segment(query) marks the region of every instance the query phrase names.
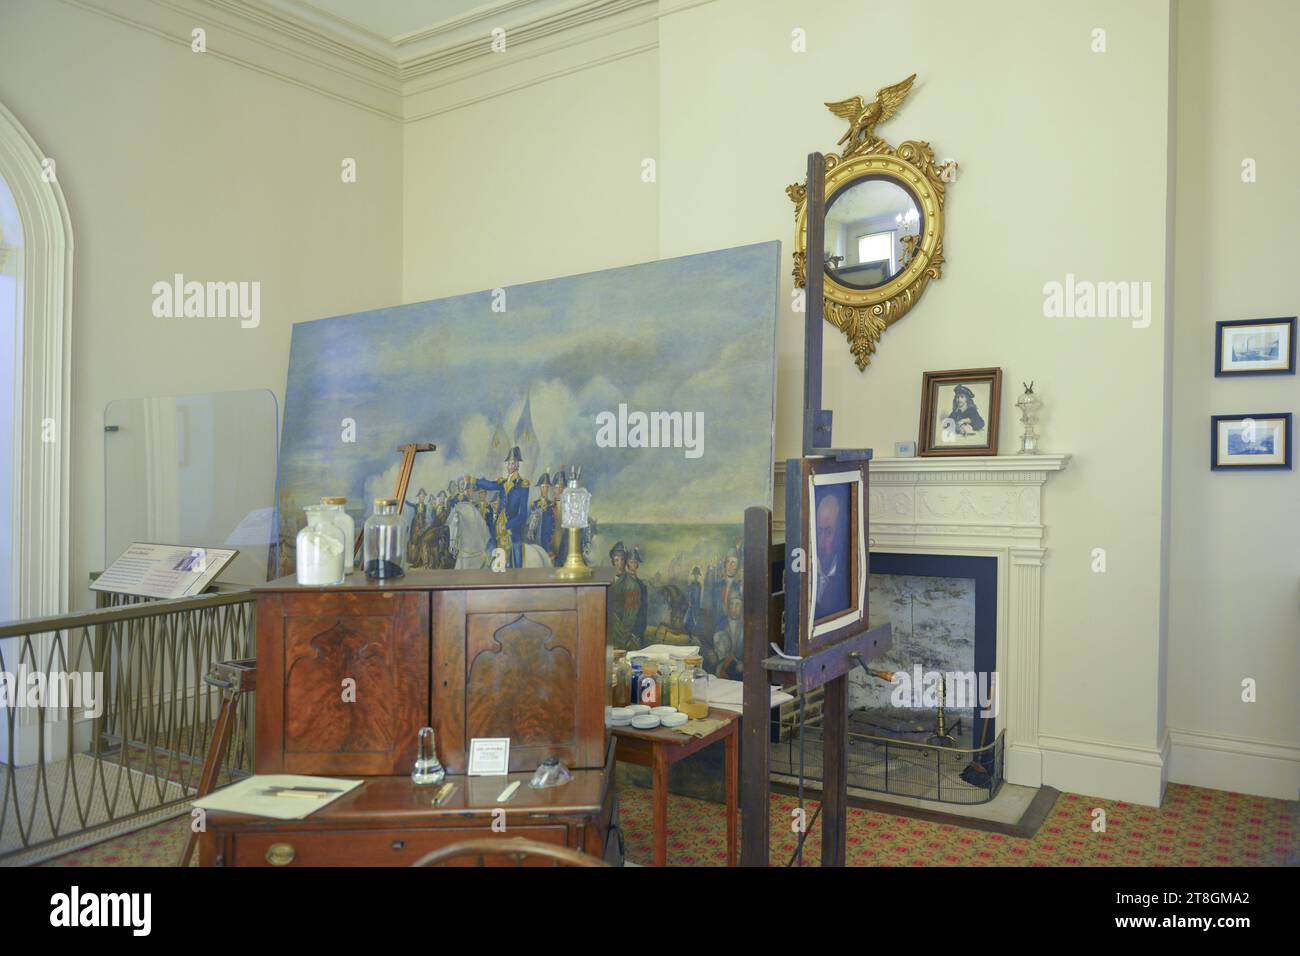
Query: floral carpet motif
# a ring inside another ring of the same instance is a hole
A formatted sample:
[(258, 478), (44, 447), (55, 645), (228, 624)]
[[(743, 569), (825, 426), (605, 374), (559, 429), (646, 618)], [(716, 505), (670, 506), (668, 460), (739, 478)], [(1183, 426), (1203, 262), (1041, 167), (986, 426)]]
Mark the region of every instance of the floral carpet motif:
[[(848, 812), (847, 863), (863, 866), (1300, 866), (1296, 803), (1170, 783), (1162, 807), (1154, 808), (1063, 793), (1034, 837), (1026, 839), (850, 807)], [(722, 805), (673, 795), (669, 804), (668, 861), (672, 866), (722, 866), (726, 859), (725, 817)], [(61, 857), (45, 865), (66, 866), (174, 866), (188, 831), (190, 817), (186, 815)], [(620, 789), (620, 816), (629, 860), (646, 866), (651, 861), (652, 807), (650, 791), (635, 787)], [(772, 864), (785, 865), (796, 845), (793, 823), (797, 799), (774, 793), (771, 798)], [(820, 851), (820, 821), (814, 823), (805, 844), (804, 865), (817, 865)], [(1105, 830), (1094, 829), (1095, 809), (1104, 810)], [(812, 821), (817, 804), (806, 802), (807, 818)]]

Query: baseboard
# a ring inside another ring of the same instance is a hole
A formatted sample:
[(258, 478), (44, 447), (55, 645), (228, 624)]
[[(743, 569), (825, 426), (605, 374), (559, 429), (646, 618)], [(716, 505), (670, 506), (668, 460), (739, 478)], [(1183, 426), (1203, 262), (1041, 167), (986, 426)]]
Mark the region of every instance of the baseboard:
[(1195, 731), (1170, 729), (1172, 744), (1168, 779), (1172, 782), (1286, 800), (1296, 800), (1300, 794), (1300, 746)]
[(1161, 804), (1165, 782), (1165, 769), (1169, 748), (1168, 737), (1161, 748), (1144, 748), (1093, 739), (1063, 737), (1040, 734), (1038, 739), (1042, 755), (1042, 784), (1067, 792), (1156, 807)]

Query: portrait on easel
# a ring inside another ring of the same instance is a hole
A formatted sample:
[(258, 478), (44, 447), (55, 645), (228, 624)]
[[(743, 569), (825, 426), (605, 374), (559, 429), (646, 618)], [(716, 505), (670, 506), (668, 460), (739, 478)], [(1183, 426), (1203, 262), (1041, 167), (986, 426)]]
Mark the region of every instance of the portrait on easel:
[(841, 462), (828, 458), (808, 458), (790, 462), (799, 469), (798, 500), (789, 501), (786, 508), (797, 507), (797, 515), (786, 516), (791, 556), (788, 565), (798, 576), (798, 633), (787, 632), (786, 651), (804, 656), (858, 633), (867, 627), (867, 546), (866, 537), (867, 481), (866, 462)]

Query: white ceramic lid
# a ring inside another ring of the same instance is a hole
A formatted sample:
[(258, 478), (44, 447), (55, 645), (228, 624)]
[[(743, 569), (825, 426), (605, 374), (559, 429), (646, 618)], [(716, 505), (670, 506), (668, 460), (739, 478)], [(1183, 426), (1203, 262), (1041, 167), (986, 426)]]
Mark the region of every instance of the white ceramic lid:
[(631, 722), (631, 726), (637, 729), (647, 730), (656, 728), (660, 726), (661, 721), (659, 717), (652, 714), (642, 714), (633, 718)]
[(661, 719), (662, 726), (669, 728), (674, 728), (685, 724), (689, 719), (686, 714), (678, 712), (664, 715)]
[(662, 718), (665, 715), (677, 713), (676, 707), (666, 706), (653, 707), (649, 712)]

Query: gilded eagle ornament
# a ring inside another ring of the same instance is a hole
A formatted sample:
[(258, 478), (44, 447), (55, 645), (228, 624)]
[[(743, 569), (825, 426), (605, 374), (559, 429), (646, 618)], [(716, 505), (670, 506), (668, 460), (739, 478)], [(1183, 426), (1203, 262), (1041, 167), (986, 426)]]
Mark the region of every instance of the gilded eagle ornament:
[(854, 96), (844, 100), (824, 103), (833, 114), (849, 121), (849, 130), (837, 141), (837, 145), (848, 144), (844, 154), (850, 155), (865, 147), (869, 147), (878, 140), (874, 133), (875, 126), (892, 117), (908, 94), (917, 76), (913, 74), (899, 83), (881, 88), (872, 102), (866, 103), (862, 96)]

